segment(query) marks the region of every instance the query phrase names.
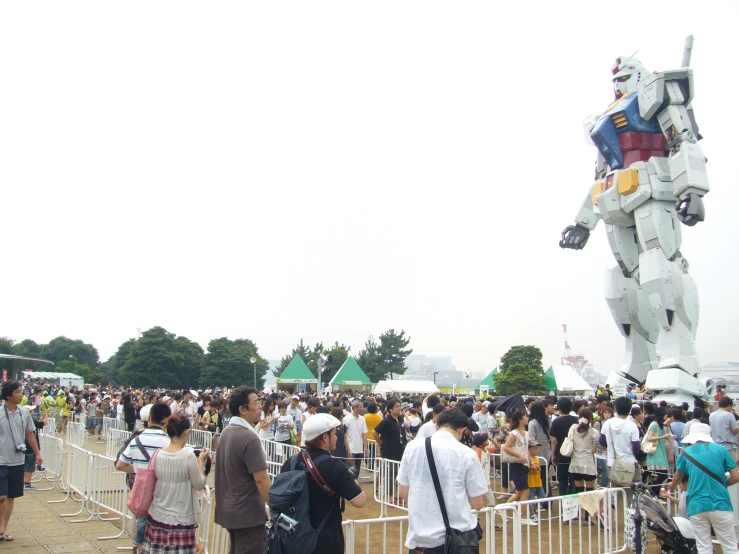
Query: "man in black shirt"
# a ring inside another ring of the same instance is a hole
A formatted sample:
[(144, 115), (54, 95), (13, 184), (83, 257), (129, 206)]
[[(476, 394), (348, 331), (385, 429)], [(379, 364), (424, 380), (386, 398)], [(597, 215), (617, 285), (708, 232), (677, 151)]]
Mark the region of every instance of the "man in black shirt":
[[(335, 494), (331, 495), (309, 475), (308, 481), (310, 509), (310, 522), (314, 529), (318, 527), (323, 519), (331, 512), (330, 516), (320, 534), (314, 552), (322, 554), (344, 554), (344, 538), (341, 525), (342, 517), (340, 506), (340, 498), (346, 498), (354, 507), (363, 508), (366, 502), (366, 496), (347, 467), (344, 461), (330, 456), (317, 464), (317, 469), (328, 486)], [(335, 449), (336, 445), (336, 430), (343, 424), (336, 418), (327, 414), (315, 414), (306, 421), (303, 430), (306, 448), (305, 454), (314, 459)], [(281, 467), (281, 472), (291, 471), (289, 458)]]
[(555, 419), (551, 426), (550, 432), (552, 452), (552, 464), (556, 469), (556, 474), (559, 487), (559, 495), (562, 496), (575, 493), (574, 481), (570, 483), (569, 464), (570, 466), (571, 457), (561, 456), (560, 451), (561, 446), (568, 434), (571, 426), (578, 423), (578, 417), (574, 415), (570, 415), (572, 408), (572, 401), (567, 398), (561, 398), (558, 402), (558, 407), (561, 415)]
[(396, 398), (392, 398), (387, 401), (387, 406), (388, 415), (377, 425), (373, 431), (373, 436), (377, 444), (380, 448), (382, 457), (397, 461), (401, 460), (407, 441), (406, 431), (403, 418), (401, 414), (401, 402)]

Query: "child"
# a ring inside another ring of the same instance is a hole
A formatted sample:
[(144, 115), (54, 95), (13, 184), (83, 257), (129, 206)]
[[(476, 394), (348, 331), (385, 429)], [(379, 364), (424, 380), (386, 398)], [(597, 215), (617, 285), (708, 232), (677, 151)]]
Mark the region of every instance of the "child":
[[(546, 494), (543, 486), (539, 461), (537, 457), (540, 444), (535, 440), (529, 440), (529, 457), (530, 463), (528, 475), (528, 483), (530, 492), (529, 499), (533, 500), (546, 498)], [(537, 521), (536, 509), (539, 503), (530, 505), (530, 519)]]
[[(489, 446), (489, 441), (488, 434), (485, 432), (474, 433), (472, 441), (478, 458), (483, 466), (483, 471), (489, 474), (490, 472), (490, 457), (487, 458), (486, 462), (483, 462), (482, 457), (483, 450), (484, 450), (492, 454), (495, 450), (495, 446)], [(484, 507), (491, 507), (496, 505), (495, 496), (489, 486), (488, 488), (488, 492), (484, 494)]]
[(290, 445), (291, 444), (290, 430), (295, 428), (293, 417), (287, 414), (287, 402), (281, 401), (278, 406), (279, 414), (277, 425), (277, 429), (275, 433), (275, 441), (284, 444)]

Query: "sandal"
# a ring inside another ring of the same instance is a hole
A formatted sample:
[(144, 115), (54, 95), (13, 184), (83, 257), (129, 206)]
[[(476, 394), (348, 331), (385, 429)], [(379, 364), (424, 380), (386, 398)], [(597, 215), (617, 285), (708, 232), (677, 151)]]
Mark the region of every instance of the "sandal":
[(7, 532), (0, 535), (0, 541), (10, 542), (14, 541), (14, 537), (8, 533)]

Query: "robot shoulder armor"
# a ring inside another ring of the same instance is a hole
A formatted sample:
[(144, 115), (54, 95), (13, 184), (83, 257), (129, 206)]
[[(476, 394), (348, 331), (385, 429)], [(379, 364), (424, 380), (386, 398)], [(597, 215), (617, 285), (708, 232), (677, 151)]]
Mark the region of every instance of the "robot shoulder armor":
[(693, 70), (688, 68), (683, 68), (678, 70), (671, 70), (649, 74), (642, 80), (637, 91), (640, 115), (646, 120), (650, 120), (655, 115), (670, 104), (680, 104), (688, 107), (694, 96), (693, 77)]
[(591, 137), (591, 133), (593, 129), (596, 125), (602, 116), (601, 114), (592, 114), (583, 119), (583, 129), (585, 137), (586, 142), (591, 145), (595, 145)]

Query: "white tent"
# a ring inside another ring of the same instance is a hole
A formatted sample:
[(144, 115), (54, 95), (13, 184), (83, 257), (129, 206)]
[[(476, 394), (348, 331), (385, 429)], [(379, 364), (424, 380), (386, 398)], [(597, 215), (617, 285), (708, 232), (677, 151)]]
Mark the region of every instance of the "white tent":
[(578, 374), (574, 368), (565, 365), (551, 366), (557, 386), (557, 390), (562, 394), (571, 393), (585, 396), (589, 396), (593, 394), (593, 388)]
[(378, 382), (373, 391), (376, 394), (381, 394), (385, 396), (396, 394), (409, 393), (414, 393), (426, 395), (434, 393), (440, 393), (440, 391), (433, 381), (399, 380), (383, 380)]
[(51, 381), (60, 386), (70, 386), (68, 387), (76, 386), (82, 389), (84, 385), (84, 381), (83, 377), (72, 373), (54, 372), (30, 371), (23, 371), (23, 377), (30, 379), (46, 379), (47, 381)]

